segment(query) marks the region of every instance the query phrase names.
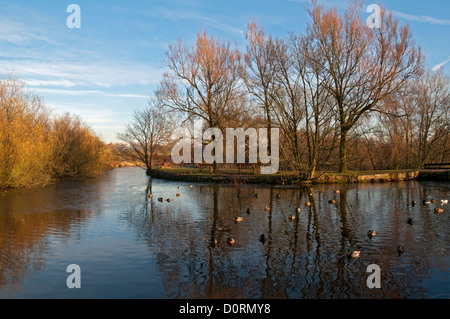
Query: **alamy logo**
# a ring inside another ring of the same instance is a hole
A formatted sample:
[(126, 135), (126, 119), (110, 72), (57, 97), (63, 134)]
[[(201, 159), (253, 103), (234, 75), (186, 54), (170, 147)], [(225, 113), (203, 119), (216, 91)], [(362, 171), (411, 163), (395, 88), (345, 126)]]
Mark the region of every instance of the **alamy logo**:
[(71, 4), (67, 7), (66, 11), (67, 13), (71, 13), (68, 17), (66, 21), (66, 24), (69, 29), (77, 28), (77, 29), (81, 28), (81, 9), (79, 5), (75, 4)]
[(76, 288), (78, 289), (81, 288), (81, 269), (79, 265), (76, 264), (72, 264), (67, 267), (66, 272), (70, 273), (72, 274), (67, 277), (66, 283), (67, 287), (71, 289)]
[(375, 28), (381, 28), (381, 9), (379, 5), (375, 4), (372, 4), (367, 7), (367, 12), (372, 13), (367, 19), (366, 22), (367, 26), (372, 29)]
[(368, 276), (366, 283), (367, 283), (367, 287), (371, 289), (376, 288), (381, 288), (381, 268), (376, 264), (370, 264), (367, 269), (367, 273), (371, 273), (372, 274)]
[[(245, 130), (242, 128), (226, 128), (225, 141), (223, 132), (218, 128), (209, 128), (203, 131), (203, 122), (200, 120), (194, 122), (194, 134), (175, 133), (172, 137), (179, 140), (172, 149), (171, 156), (174, 163), (178, 164), (183, 163), (188, 164), (192, 163), (192, 148), (194, 153), (193, 162), (197, 164), (205, 163), (209, 164), (218, 163), (235, 163), (235, 152), (237, 155), (236, 163), (241, 164), (246, 164), (246, 140), (248, 137), (248, 154), (249, 164), (254, 164), (258, 163), (269, 165), (267, 166), (261, 166), (261, 174), (273, 174), (277, 172), (279, 168), (279, 128), (272, 128), (270, 131), (270, 154), (269, 154), (268, 132), (268, 128), (249, 128)], [(210, 141), (210, 143), (203, 148), (203, 141)], [(226, 156), (224, 156), (224, 148), (226, 151)]]

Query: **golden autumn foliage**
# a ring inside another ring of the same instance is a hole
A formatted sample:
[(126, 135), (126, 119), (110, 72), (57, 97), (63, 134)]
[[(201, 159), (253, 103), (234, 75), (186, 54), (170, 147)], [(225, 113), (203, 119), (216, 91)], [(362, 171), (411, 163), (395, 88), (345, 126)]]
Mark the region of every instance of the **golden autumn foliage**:
[(48, 110), (43, 104), (40, 98), (27, 91), (23, 83), (11, 75), (0, 79), (0, 188), (31, 187), (45, 185), (55, 179), (65, 177), (93, 177), (108, 168), (108, 159), (111, 153), (110, 149), (77, 117), (68, 114), (51, 120)]
[(98, 175), (108, 169), (112, 154), (111, 149), (100, 140), (94, 133), (91, 128), (82, 123), (80, 118), (67, 113), (54, 119), (52, 123), (50, 135), (52, 160), (50, 166), (54, 176), (58, 178), (65, 177), (93, 177)]

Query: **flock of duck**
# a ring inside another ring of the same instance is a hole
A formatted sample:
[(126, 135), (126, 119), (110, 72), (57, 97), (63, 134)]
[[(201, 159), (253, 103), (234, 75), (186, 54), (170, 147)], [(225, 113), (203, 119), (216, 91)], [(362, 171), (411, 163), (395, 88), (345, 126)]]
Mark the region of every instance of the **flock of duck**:
[[(356, 258), (360, 257), (360, 251), (348, 249), (346, 256), (350, 258)], [(434, 211), (437, 215), (443, 213), (443, 206), (449, 203), (447, 199), (445, 200), (441, 200), (441, 207), (434, 207)], [(302, 208), (298, 207), (296, 210), (296, 214), (289, 215), (288, 219), (292, 221), (296, 218), (296, 215), (300, 214)], [(422, 202), (423, 206), (430, 205), (437, 202), (433, 199), (425, 199)], [(210, 246), (214, 247), (219, 243), (215, 237), (210, 237), (209, 242)], [(227, 226), (222, 226), (217, 229), (222, 232), (230, 232), (231, 228)], [(244, 218), (240, 216), (235, 216), (233, 219), (234, 223), (238, 223), (243, 222)], [(233, 238), (228, 236), (227, 243), (232, 247), (237, 241)], [(370, 239), (376, 236), (376, 231), (371, 229), (367, 234)], [(405, 248), (400, 244), (397, 248), (397, 252), (401, 254), (405, 252)], [(259, 241), (264, 244), (266, 240), (265, 234), (261, 234), (259, 237)], [(412, 218), (408, 218), (406, 221), (408, 225), (413, 225), (413, 221)], [(270, 206), (265, 206), (265, 211), (268, 212), (271, 210)], [(335, 204), (336, 202), (333, 198), (328, 201), (331, 204)], [(311, 206), (311, 202), (307, 201), (304, 206), (308, 207)], [(159, 197), (158, 199), (159, 203), (164, 201), (164, 197)], [(417, 202), (413, 200), (411, 203), (412, 206), (416, 206)], [(249, 207), (246, 211), (248, 216), (251, 212)], [(339, 190), (335, 190), (334, 193), (339, 195), (340, 191)], [(256, 192), (253, 197), (258, 198), (258, 194)], [(278, 193), (275, 197), (279, 198), (282, 196)], [(152, 199), (153, 194), (149, 194), (148, 197)], [(176, 197), (180, 197), (180, 193), (176, 193)], [(166, 201), (171, 202), (171, 198), (167, 198)], [(241, 194), (237, 194), (238, 199)], [(188, 187), (192, 188), (193, 184)], [(182, 187), (178, 186), (178, 190)], [(309, 196), (312, 196), (311, 192)]]

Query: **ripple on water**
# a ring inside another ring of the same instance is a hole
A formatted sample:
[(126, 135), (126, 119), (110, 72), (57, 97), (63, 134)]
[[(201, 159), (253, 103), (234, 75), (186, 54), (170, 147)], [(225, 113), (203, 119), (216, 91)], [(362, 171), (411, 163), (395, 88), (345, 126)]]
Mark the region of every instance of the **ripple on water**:
[[(278, 187), (255, 185), (220, 185), (194, 184), (192, 188), (186, 183), (150, 179), (139, 169), (117, 169), (98, 179), (57, 184), (32, 193), (9, 193), (0, 199), (0, 245), (1, 279), (6, 271), (14, 275), (16, 286), (9, 281), (0, 285), (0, 297), (5, 296), (4, 291), (13, 291), (12, 296), (24, 296), (40, 287), (49, 295), (64, 295), (59, 278), (66, 279), (64, 266), (79, 262), (84, 276), (82, 296), (108, 298), (283, 298), (395, 298), (450, 297), (448, 287), (450, 206), (444, 206), (443, 214), (434, 214), (434, 206), (420, 205), (423, 197), (439, 199), (449, 197), (449, 183), (400, 183), (339, 186), (340, 192), (334, 193), (335, 186), (318, 186), (310, 188)], [(382, 289), (372, 290), (366, 288), (367, 266), (373, 263), (382, 267)], [(347, 249), (360, 250), (362, 255), (357, 259), (346, 258)], [(371, 239), (366, 235), (371, 228), (378, 234)], [(214, 248), (209, 245), (211, 236), (219, 241)], [(400, 243), (406, 250), (400, 256), (396, 250)], [(244, 217), (241, 223), (233, 223), (234, 216)], [(170, 202), (159, 202), (157, 197), (172, 198)], [(234, 245), (227, 244), (228, 236), (236, 240)], [(266, 235), (264, 244), (258, 239), (261, 234)], [(413, 225), (406, 224), (407, 218), (413, 218)], [(222, 226), (229, 227), (229, 231), (219, 231)], [(411, 207), (410, 200), (416, 200), (418, 204)], [(292, 214), (297, 214), (294, 220), (287, 218)], [(304, 206), (308, 200), (312, 206)]]

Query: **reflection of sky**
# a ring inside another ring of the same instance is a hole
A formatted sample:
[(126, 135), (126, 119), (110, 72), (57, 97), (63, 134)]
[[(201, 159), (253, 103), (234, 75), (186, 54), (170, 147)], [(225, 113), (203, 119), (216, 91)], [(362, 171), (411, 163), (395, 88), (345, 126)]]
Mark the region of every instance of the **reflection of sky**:
[[(152, 184), (153, 190), (153, 201), (156, 203), (160, 203), (156, 200), (162, 196), (164, 200), (161, 207), (170, 208), (170, 212), (175, 214), (182, 213), (184, 218), (194, 221), (203, 219), (205, 215), (204, 207), (211, 207), (212, 203), (212, 197), (203, 195), (208, 191), (209, 187), (205, 185), (202, 191), (198, 186), (195, 188), (190, 188), (191, 183), (183, 182), (160, 180), (154, 179)], [(166, 201), (168, 197), (172, 200), (169, 204)], [(179, 198), (175, 197), (177, 193), (181, 194)], [(181, 189), (177, 189), (179, 185)]]

